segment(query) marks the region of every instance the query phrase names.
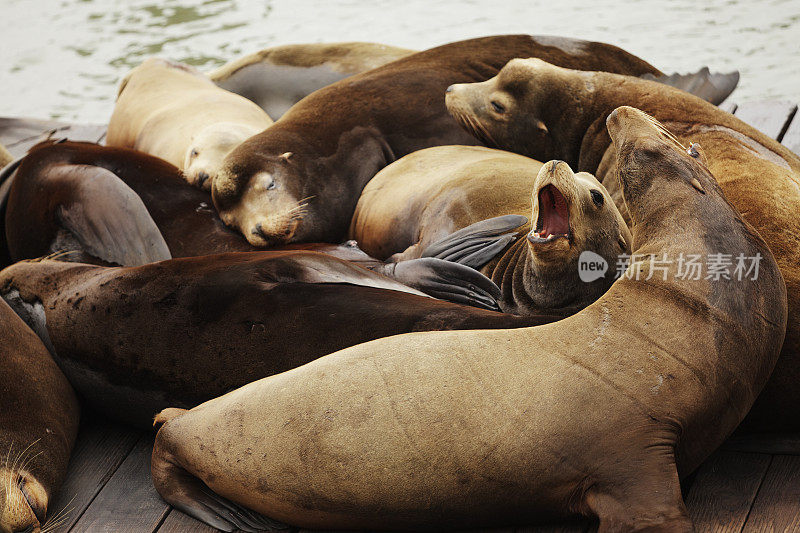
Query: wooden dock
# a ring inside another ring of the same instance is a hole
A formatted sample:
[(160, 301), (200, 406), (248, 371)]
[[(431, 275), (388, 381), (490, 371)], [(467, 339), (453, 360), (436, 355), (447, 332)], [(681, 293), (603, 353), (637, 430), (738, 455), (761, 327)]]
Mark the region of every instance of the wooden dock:
[[(65, 523), (53, 531), (61, 533), (74, 532), (198, 533), (216, 531), (166, 505), (154, 490), (150, 478), (150, 455), (155, 434), (136, 430), (85, 412), (77, 442), (70, 464), (68, 477), (60, 493), (51, 506), (51, 516), (66, 507), (70, 509)], [(733, 438), (709, 458), (684, 485), (684, 494), (689, 511), (698, 532), (800, 532), (800, 434)], [(789, 102), (763, 101), (739, 105), (723, 104), (723, 108), (781, 142), (796, 153), (800, 153), (800, 118), (797, 105)], [(73, 126), (47, 121), (0, 119), (0, 142), (15, 155), (22, 155), (30, 146), (52, 134), (56, 138), (66, 136), (76, 140), (101, 141), (105, 130), (103, 126)], [(597, 526), (590, 521), (533, 528), (509, 528), (494, 530), (500, 533), (573, 533), (593, 531)]]

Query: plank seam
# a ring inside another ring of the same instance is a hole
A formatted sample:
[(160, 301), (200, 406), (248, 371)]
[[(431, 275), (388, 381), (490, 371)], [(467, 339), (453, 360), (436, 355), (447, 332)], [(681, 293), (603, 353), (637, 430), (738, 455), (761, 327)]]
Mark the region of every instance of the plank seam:
[(770, 460), (766, 468), (765, 468), (760, 481), (758, 487), (750, 504), (750, 506), (741, 527), (740, 532), (741, 533), (746, 527), (752, 512), (754, 505), (757, 500), (771, 466), (774, 461), (774, 455), (770, 455)]
[(118, 462), (113, 466), (101, 480), (101, 481), (98, 485), (97, 489), (81, 511), (79, 515), (77, 515), (74, 522), (70, 527), (68, 531), (71, 533), (89, 508), (125, 460), (131, 453), (136, 445), (139, 441), (139, 439), (135, 439), (132, 444), (124, 455), (122, 455)]

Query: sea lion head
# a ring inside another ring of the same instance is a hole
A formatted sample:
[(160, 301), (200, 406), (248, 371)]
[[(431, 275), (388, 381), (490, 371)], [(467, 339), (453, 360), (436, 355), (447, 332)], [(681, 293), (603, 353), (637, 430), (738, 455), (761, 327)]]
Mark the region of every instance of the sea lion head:
[(25, 532), (38, 533), (45, 522), (48, 502), (48, 494), (42, 484), (26, 469), (31, 457), (28, 449), (15, 458), (11, 449), (4, 458), (4, 464), (0, 469), (0, 532), (5, 533)]
[(183, 173), (186, 180), (191, 184), (206, 190), (211, 190), (211, 186), (219, 172), (226, 155), (245, 140), (258, 132), (240, 125), (229, 123), (217, 123), (205, 127), (192, 137), (192, 141), (186, 152), (183, 167)]
[[(531, 229), (527, 236), (527, 243), (533, 268), (541, 282), (549, 286), (545, 289), (535, 286), (534, 291), (540, 295), (552, 292), (554, 300), (543, 303), (551, 307), (571, 306), (578, 309), (593, 301), (613, 283), (616, 263), (619, 257), (630, 252), (631, 238), (630, 231), (608, 192), (593, 175), (585, 172), (574, 173), (564, 161), (549, 161), (540, 170), (533, 186)], [(586, 251), (602, 258), (607, 267), (604, 276), (589, 280), (579, 280), (579, 260)]]
[(716, 187), (716, 183), (706, 165), (705, 157), (699, 144), (684, 145), (665, 127), (654, 118), (638, 109), (626, 105), (614, 110), (607, 118), (606, 124), (617, 154), (617, 174), (625, 201), (634, 224), (644, 220), (648, 214), (663, 206), (663, 195), (651, 193), (654, 178), (659, 177), (659, 189), (674, 183), (685, 189), (683, 195), (705, 194), (707, 187)]
[(504, 66), (495, 77), (483, 82), (450, 85), (446, 90), (445, 101), (449, 113), (467, 130), (487, 146), (508, 150), (544, 161), (554, 159), (566, 159), (568, 155), (564, 151), (561, 140), (556, 140), (547, 122), (574, 110), (575, 102), (570, 100), (568, 109), (551, 97), (549, 87), (565, 85), (565, 70), (538, 59), (528, 59), (513, 59)]
[(303, 228), (301, 224), (307, 217), (308, 196), (304, 194), (301, 177), (306, 173), (302, 163), (302, 157), (290, 151), (266, 150), (251, 139), (235, 149), (227, 156), (217, 177), (212, 184), (212, 199), (222, 221), (227, 225), (240, 231), (251, 244), (258, 247), (282, 245), (301, 240)]

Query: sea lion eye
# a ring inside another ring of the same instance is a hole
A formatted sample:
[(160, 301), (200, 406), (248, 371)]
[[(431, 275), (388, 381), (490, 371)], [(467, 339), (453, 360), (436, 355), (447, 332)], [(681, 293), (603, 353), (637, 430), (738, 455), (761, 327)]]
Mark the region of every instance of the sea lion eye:
[(600, 191), (596, 190), (591, 190), (590, 192), (593, 201), (597, 207), (602, 207), (604, 203), (604, 197)]
[(192, 157), (196, 157), (198, 154), (198, 150), (196, 149), (192, 149), (190, 153), (191, 158)]
[(491, 104), (493, 108), (497, 113), (501, 114), (505, 112), (505, 107), (501, 104), (500, 103), (495, 101), (491, 101)]
[(276, 188), (276, 184), (275, 181), (272, 181), (267, 185), (266, 190), (272, 190)]

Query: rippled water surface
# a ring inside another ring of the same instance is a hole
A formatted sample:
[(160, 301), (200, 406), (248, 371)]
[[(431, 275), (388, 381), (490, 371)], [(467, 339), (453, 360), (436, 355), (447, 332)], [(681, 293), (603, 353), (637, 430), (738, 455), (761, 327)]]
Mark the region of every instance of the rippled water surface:
[(508, 33), (556, 34), (615, 43), (646, 59), (664, 71), (690, 71), (707, 64), (715, 71), (740, 70), (743, 78), (733, 98), (738, 101), (776, 99), (800, 101), (800, 0), (603, 0), (574, 2), (562, 0), (487, 1), (467, 0), (388, 0), (321, 2), (299, 0), (0, 0), (2, 27), (0, 34), (0, 115), (64, 119), (85, 122), (105, 122), (110, 115), (119, 79), (131, 68), (150, 56), (163, 56), (210, 69), (240, 55), (281, 43), (355, 40), (376, 41), (417, 49), (474, 36)]

